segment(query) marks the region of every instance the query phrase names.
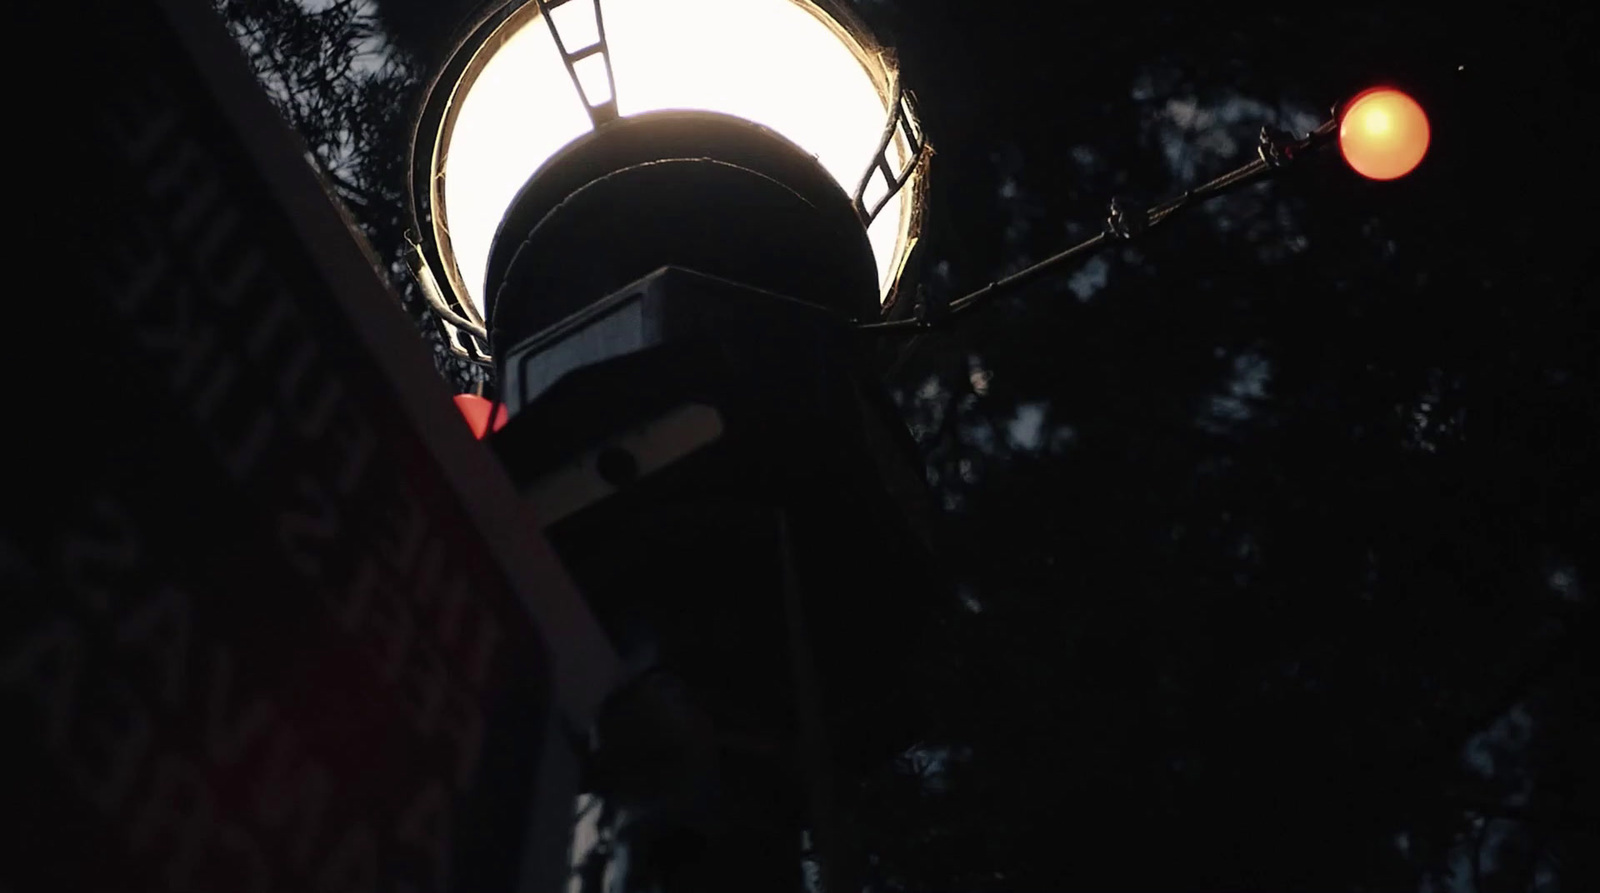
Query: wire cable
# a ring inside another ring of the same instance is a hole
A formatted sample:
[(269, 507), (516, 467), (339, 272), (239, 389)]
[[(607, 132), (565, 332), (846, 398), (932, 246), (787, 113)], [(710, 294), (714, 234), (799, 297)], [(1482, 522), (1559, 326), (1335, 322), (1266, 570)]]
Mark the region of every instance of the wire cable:
[(1147, 209), (1130, 208), (1113, 198), (1111, 213), (1103, 229), (1087, 239), (1018, 272), (992, 282), (949, 303), (947, 307), (935, 311), (924, 301), (919, 304), (915, 318), (859, 324), (856, 329), (872, 334), (923, 334), (1047, 275), (1057, 272), (1071, 262), (1113, 243), (1130, 241), (1161, 225), (1182, 211), (1257, 181), (1291, 166), (1313, 149), (1329, 141), (1337, 128), (1337, 118), (1328, 120), (1300, 140), (1269, 128), (1262, 129), (1256, 158), (1232, 170)]

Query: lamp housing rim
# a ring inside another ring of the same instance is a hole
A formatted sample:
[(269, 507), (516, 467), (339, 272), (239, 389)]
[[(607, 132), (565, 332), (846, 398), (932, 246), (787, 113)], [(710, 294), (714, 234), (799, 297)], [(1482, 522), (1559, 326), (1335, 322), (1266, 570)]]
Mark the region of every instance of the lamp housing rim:
[[(483, 295), (484, 308), (477, 307), (454, 261), (449, 235), (432, 211), (442, 206), (440, 151), (464, 90), (469, 89), (499, 44), (518, 29), (508, 26), (521, 16), (539, 16), (536, 0), (490, 0), (469, 16), (422, 87), (409, 141), (406, 213), (414, 251), (424, 279), (436, 278), (440, 298), (449, 310), (486, 329), (490, 296)], [(874, 36), (858, 14), (842, 0), (788, 0), (810, 13), (833, 32), (858, 59), (884, 105), (891, 129), (902, 97), (894, 53)], [(931, 150), (923, 139), (920, 150), (907, 160), (909, 204), (892, 271), (884, 271), (889, 283), (880, 298), (880, 315), (887, 317), (911, 278), (913, 257), (925, 211)], [(482, 362), (490, 358), (470, 356), (452, 337), (450, 346), (458, 354)], [(921, 136), (921, 123), (913, 118), (907, 126)], [(618, 121), (613, 121), (579, 137), (587, 136)]]

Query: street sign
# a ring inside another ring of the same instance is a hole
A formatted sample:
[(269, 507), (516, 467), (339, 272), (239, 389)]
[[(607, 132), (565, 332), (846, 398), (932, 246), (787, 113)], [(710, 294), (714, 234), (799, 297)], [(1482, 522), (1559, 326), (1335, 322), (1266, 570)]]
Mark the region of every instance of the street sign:
[(613, 652), (494, 458), (463, 425), (414, 328), (376, 272), (369, 251), (319, 185), (302, 147), (274, 113), (229, 37), (204, 0), (34, 5), (19, 30), (60, 54), (11, 117), (27, 160), (12, 190), (24, 241), (12, 244), (14, 348), (0, 535), (0, 702), (8, 725), (0, 778), (9, 830), (0, 835), (0, 890), (550, 890), (562, 883), (575, 782), (573, 745), (620, 674)]

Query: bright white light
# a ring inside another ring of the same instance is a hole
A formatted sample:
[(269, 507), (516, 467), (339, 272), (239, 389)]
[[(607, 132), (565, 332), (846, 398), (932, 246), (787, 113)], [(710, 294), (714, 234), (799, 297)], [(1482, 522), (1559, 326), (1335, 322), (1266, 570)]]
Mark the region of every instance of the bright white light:
[(441, 142), (436, 169), (442, 173), (442, 228), (456, 260), (460, 282), (482, 315), (485, 308), (483, 291), (490, 246), (499, 223), (514, 196), (536, 167), (566, 144), (591, 129), (590, 120), (543, 21), (535, 18), (531, 25), (512, 32), (479, 73), (467, 94), (454, 100), (454, 122)]
[[(869, 56), (855, 41), (803, 0), (601, 0), (620, 116), (670, 109), (708, 110), (735, 116), (770, 127), (815, 156), (847, 193), (852, 193), (870, 165), (890, 112), (885, 95), (891, 75), (884, 60)], [(591, 130), (589, 119), (536, 6), (529, 2), (528, 15), (511, 18), (480, 51), (481, 69), (453, 100), (436, 163), (442, 181), (434, 192), (435, 208), (457, 263), (456, 278), (482, 314), (484, 281), (492, 238), (512, 199), (534, 171), (570, 141)], [(914, 189), (908, 184), (868, 230), (885, 295), (909, 247)], [(557, 9), (554, 18), (570, 53), (594, 40), (589, 0), (574, 0)], [(910, 160), (903, 139), (891, 143), (890, 164), (901, 171)], [(579, 69), (585, 85), (598, 84), (596, 101), (605, 96), (603, 67), (589, 72)], [(569, 24), (563, 13), (582, 9), (583, 22)], [(886, 184), (874, 184), (867, 196), (882, 195)]]

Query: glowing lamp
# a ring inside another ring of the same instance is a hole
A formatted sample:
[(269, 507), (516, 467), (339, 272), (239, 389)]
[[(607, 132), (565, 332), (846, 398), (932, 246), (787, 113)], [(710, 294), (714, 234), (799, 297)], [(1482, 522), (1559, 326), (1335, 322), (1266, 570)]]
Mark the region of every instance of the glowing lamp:
[[(748, 233), (808, 214), (787, 199), (785, 190), (815, 209), (816, 220), (794, 224), (790, 236), (851, 227), (859, 231), (825, 237), (835, 268), (840, 251), (864, 257), (874, 301), (839, 307), (858, 320), (889, 301), (917, 236), (924, 141), (908, 95), (902, 91), (891, 59), (835, 0), (512, 0), (490, 13), (445, 64), (430, 89), (412, 146), (412, 211), (420, 239), (418, 276), (459, 354), (486, 358), (488, 335), (504, 348), (579, 307), (559, 302), (536, 312), (520, 304), (602, 287), (576, 271), (552, 275), (549, 266), (586, 264), (633, 271), (644, 262), (616, 244), (687, 239), (666, 224), (643, 234), (630, 226), (651, 229), (651, 203), (677, 202), (680, 226), (749, 238)], [(656, 250), (665, 263), (691, 266), (697, 245)], [(498, 301), (509, 277), (521, 295), (511, 310)], [(781, 282), (752, 283), (799, 298)], [(758, 246), (771, 255), (780, 239), (775, 235)], [(572, 254), (578, 248), (600, 252), (579, 262)], [(703, 221), (694, 206), (717, 205)], [(836, 281), (815, 289), (839, 291)]]
[(1339, 132), (1340, 150), (1347, 163), (1360, 174), (1373, 180), (1392, 180), (1408, 174), (1420, 163), (1429, 146), (1430, 130), (1427, 117), (1420, 105), (1407, 94), (1392, 88), (1374, 88), (1360, 94), (1348, 103), (1341, 117)]

